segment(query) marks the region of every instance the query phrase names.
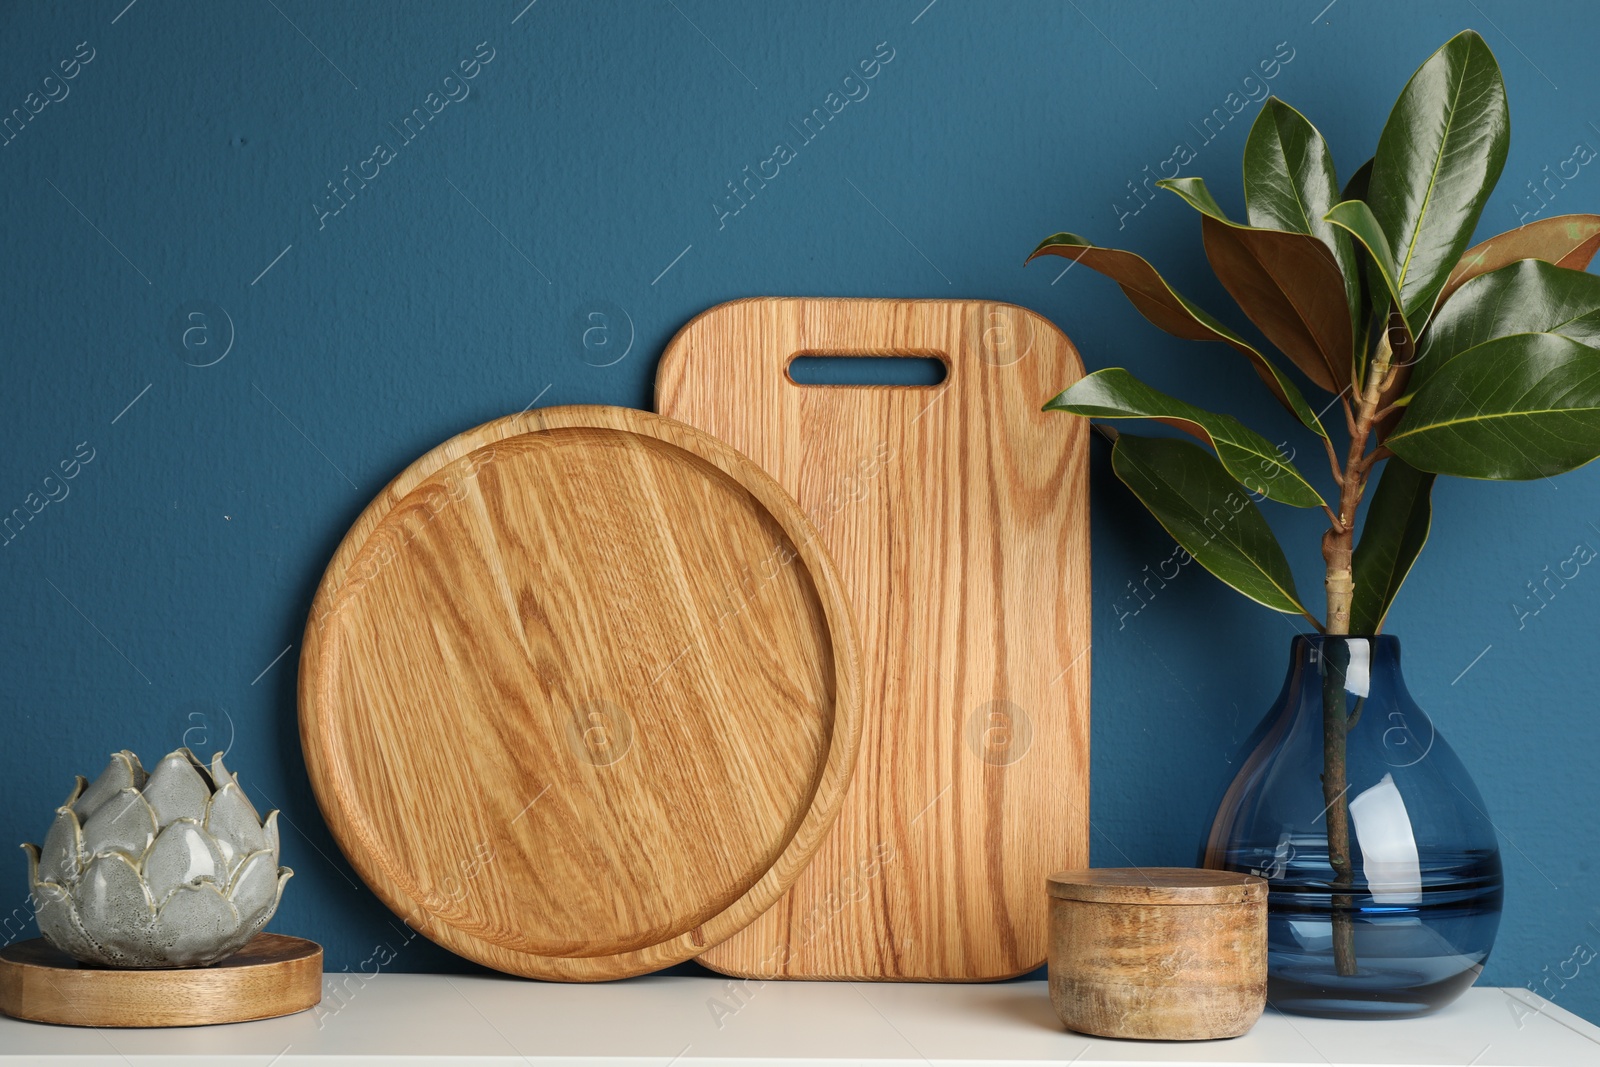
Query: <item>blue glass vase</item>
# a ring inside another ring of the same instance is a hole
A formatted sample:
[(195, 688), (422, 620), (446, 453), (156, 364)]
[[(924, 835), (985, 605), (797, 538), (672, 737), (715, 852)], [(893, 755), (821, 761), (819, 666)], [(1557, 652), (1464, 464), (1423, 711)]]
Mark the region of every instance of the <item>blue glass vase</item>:
[(1288, 675), (1277, 703), (1246, 744), (1243, 764), (1219, 807), (1203, 855), (1204, 866), (1256, 874), (1269, 880), (1269, 1002), (1281, 1011), (1335, 1018), (1402, 1018), (1426, 1014), (1448, 1004), (1474, 983), (1493, 946), (1503, 901), (1503, 878), (1495, 829), (1479, 792), (1452, 750), (1405, 689), (1397, 638), (1307, 635), (1294, 638)]

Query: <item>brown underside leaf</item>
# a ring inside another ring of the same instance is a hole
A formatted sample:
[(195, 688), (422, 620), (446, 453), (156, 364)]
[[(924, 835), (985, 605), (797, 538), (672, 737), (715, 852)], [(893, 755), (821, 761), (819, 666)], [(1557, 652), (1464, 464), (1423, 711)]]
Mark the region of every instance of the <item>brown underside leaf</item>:
[(1351, 324), (1341, 272), (1330, 250), (1319, 238), (1306, 234), (1242, 227), (1205, 215), (1201, 221), (1206, 255), (1219, 280), (1255, 325), (1314, 383), (1331, 393), (1339, 393), (1350, 382)]
[(1297, 387), (1266, 357), (1232, 330), (1176, 292), (1148, 262), (1133, 252), (1094, 245), (1081, 236), (1060, 232), (1045, 239), (1028, 258), (1028, 262), (1041, 255), (1054, 255), (1084, 264), (1115, 281), (1129, 301), (1147, 320), (1170, 334), (1187, 340), (1222, 341), (1249, 359), (1258, 377), (1281, 403), (1309, 429), (1326, 439), (1327, 433)]
[(1458, 288), (1473, 277), (1499, 269), (1521, 259), (1540, 259), (1568, 269), (1584, 270), (1600, 247), (1600, 214), (1571, 214), (1539, 220), (1495, 236), (1467, 250), (1448, 278), (1439, 298), (1441, 305)]

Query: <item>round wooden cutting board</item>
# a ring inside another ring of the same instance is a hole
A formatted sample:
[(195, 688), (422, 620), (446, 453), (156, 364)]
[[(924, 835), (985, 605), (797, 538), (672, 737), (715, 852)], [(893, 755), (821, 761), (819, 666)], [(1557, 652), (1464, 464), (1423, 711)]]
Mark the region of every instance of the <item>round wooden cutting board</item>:
[(742, 454), (692, 427), (647, 412), (607, 407), (556, 407), (502, 418), (449, 440), (409, 466), (363, 512), (338, 549), (315, 597), (303, 644), (299, 689), (301, 739), (319, 804), (343, 850), (372, 889), (413, 928), (455, 952), (502, 971), (552, 980), (602, 980), (637, 974), (690, 958), (740, 929), (778, 899), (827, 834), (853, 767), (860, 731), (859, 669), (850, 608), (814, 530), (791, 497)]

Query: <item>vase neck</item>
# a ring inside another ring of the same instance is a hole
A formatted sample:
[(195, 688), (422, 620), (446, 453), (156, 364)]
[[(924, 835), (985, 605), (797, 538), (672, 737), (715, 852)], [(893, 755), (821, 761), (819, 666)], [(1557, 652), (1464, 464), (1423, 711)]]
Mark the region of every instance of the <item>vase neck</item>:
[(1391, 635), (1361, 636), (1337, 636), (1317, 634), (1303, 634), (1295, 637), (1292, 644), (1288, 684), (1293, 689), (1308, 686), (1324, 687), (1331, 679), (1353, 696), (1364, 697), (1375, 690), (1404, 691), (1405, 685), (1400, 665), (1400, 646), (1398, 638)]

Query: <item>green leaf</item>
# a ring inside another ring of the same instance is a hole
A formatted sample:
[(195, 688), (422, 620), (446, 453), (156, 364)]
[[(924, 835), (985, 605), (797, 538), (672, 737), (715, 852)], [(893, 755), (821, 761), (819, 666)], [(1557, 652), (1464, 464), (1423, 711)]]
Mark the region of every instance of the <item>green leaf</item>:
[(1266, 100), (1251, 128), (1244, 151), (1244, 189), (1247, 217), (1253, 226), (1314, 234), (1330, 241), (1337, 235), (1327, 227), (1322, 218), (1339, 199), (1335, 170), (1327, 144), (1315, 127), (1296, 109), (1274, 96)]
[(1387, 249), (1401, 297), (1398, 305), (1413, 336), (1419, 335), (1431, 314), (1443, 286), (1465, 252), (1484, 205), (1504, 166), (1509, 142), (1509, 115), (1501, 72), (1491, 50), (1478, 34), (1469, 30), (1454, 36), (1419, 68), (1405, 86), (1380, 135), (1366, 201), (1388, 242)]
[(1342, 279), (1351, 322), (1351, 339), (1359, 345), (1364, 321), (1359, 262), (1348, 234), (1326, 222), (1325, 215), (1336, 204), (1352, 196), (1341, 196), (1332, 157), (1324, 137), (1299, 111), (1275, 97), (1269, 97), (1251, 128), (1244, 151), (1244, 188), (1247, 218), (1252, 226), (1314, 235), (1331, 250)]
[(1058, 233), (1044, 240), (1028, 257), (1028, 261), (1042, 255), (1054, 255), (1084, 264), (1115, 281), (1132, 304), (1150, 322), (1169, 333), (1184, 339), (1225, 342), (1250, 360), (1258, 376), (1278, 400), (1308, 428), (1324, 438), (1328, 435), (1296, 386), (1272, 362), (1232, 330), (1173, 290), (1148, 262), (1134, 253), (1096, 246), (1074, 233)]
[(1401, 421), (1385, 442), (1392, 452), (1423, 471), (1469, 478), (1517, 480), (1551, 476), (1576, 468), (1600, 455), (1600, 351), (1554, 333), (1529, 333), (1493, 339), (1461, 353), (1438, 368), (1414, 394)]
[[(1355, 341), (1357, 346), (1355, 357), (1358, 366), (1362, 367), (1370, 340), (1369, 333), (1375, 308), (1374, 292), (1381, 290), (1381, 284), (1374, 285), (1370, 275), (1376, 268), (1371, 265), (1370, 260), (1356, 254), (1358, 283), (1360, 294), (1360, 304), (1356, 319)], [(1340, 192), (1339, 201), (1365, 200), (1369, 187), (1373, 161), (1369, 158), (1351, 175)]]
[(1202, 214), (1202, 233), (1207, 257), (1220, 282), (1255, 325), (1313, 381), (1328, 392), (1338, 393), (1349, 385), (1352, 365), (1351, 314), (1338, 264), (1326, 243), (1309, 233), (1241, 226), (1228, 219), (1200, 178), (1162, 180), (1156, 184), (1177, 194)]
[(1600, 215), (1574, 214), (1542, 219), (1500, 234), (1468, 249), (1452, 272), (1439, 297), (1442, 305), (1452, 293), (1470, 279), (1497, 270), (1522, 259), (1537, 259), (1575, 270), (1584, 270), (1600, 247)]
[(1361, 200), (1346, 200), (1334, 206), (1326, 217), (1329, 222), (1346, 230), (1367, 250), (1378, 281), (1387, 292), (1390, 300), (1397, 309), (1401, 306), (1401, 289), (1397, 264), (1389, 250), (1390, 241), (1369, 206)]
[(1547, 333), (1563, 335), (1588, 346), (1600, 348), (1600, 277), (1581, 270), (1566, 269), (1538, 259), (1525, 259), (1466, 281), (1454, 298), (1441, 306), (1419, 346), (1411, 384), (1415, 390), (1456, 356), (1494, 338), (1523, 333)]
[(1112, 455), (1113, 470), (1184, 550), (1215, 576), (1249, 598), (1283, 613), (1304, 614), (1286, 557), (1260, 511), (1218, 461), (1200, 447), (1181, 440), (1119, 434)]
[(1088, 417), (1154, 419), (1190, 433), (1211, 445), (1227, 472), (1250, 492), (1296, 507), (1322, 507), (1325, 501), (1272, 443), (1231, 416), (1210, 412), (1153, 389), (1122, 368), (1109, 368), (1086, 376), (1050, 401), (1045, 410), (1061, 410)]
[(1352, 200), (1365, 200), (1369, 189), (1374, 160), (1370, 158), (1354, 171), (1342, 189), (1339, 197), (1339, 201)]
[(1355, 586), (1350, 611), (1350, 634), (1375, 634), (1380, 632), (1387, 612), (1428, 537), (1431, 524), (1431, 488), (1436, 475), (1418, 470), (1397, 457), (1388, 458), (1367, 512), (1352, 563)]
[(1225, 212), (1210, 192), (1202, 178), (1190, 177), (1191, 178), (1162, 179), (1157, 181), (1157, 186), (1175, 193), (1205, 216), (1227, 221)]

